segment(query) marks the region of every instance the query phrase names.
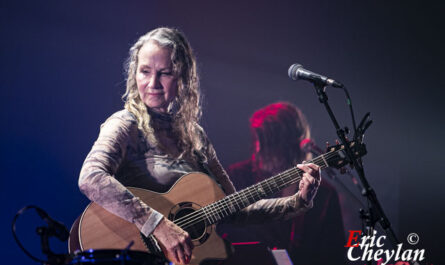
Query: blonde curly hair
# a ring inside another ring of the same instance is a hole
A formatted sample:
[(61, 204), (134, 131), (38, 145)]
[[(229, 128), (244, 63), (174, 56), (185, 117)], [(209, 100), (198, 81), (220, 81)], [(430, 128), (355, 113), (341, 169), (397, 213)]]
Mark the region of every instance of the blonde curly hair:
[(203, 146), (201, 128), (198, 124), (201, 114), (201, 96), (199, 86), (199, 77), (197, 72), (196, 59), (190, 46), (184, 35), (178, 29), (161, 27), (153, 30), (140, 37), (130, 49), (126, 65), (127, 78), (126, 83), (126, 91), (123, 97), (125, 104), (125, 109), (134, 114), (137, 120), (139, 129), (143, 131), (149, 141), (161, 147), (159, 141), (157, 141), (151, 122), (151, 117), (146, 106), (139, 96), (136, 80), (136, 73), (138, 65), (138, 54), (143, 45), (149, 42), (154, 42), (161, 47), (169, 48), (171, 51), (171, 59), (173, 67), (173, 73), (178, 79), (178, 87), (177, 94), (168, 107), (168, 111), (172, 118), (172, 127), (178, 138), (178, 147), (181, 152), (177, 158), (185, 156), (190, 157), (196, 157), (195, 152), (200, 152)]

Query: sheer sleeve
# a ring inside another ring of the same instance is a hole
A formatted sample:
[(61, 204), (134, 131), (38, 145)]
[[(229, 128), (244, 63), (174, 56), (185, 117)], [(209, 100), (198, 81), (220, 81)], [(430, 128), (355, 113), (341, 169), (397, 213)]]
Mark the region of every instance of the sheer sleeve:
[[(239, 224), (256, 224), (278, 220), (287, 220), (292, 218), (305, 212), (313, 206), (312, 200), (308, 206), (301, 200), (299, 192), (294, 195), (282, 198), (266, 199), (261, 200), (251, 205), (232, 216), (226, 221)], [(206, 152), (209, 168), (225, 191), (228, 195), (234, 193), (235, 189), (228, 175), (222, 166), (210, 141), (206, 138), (206, 145), (207, 154)]]
[(123, 162), (125, 157), (127, 148), (131, 141), (131, 138), (137, 136), (137, 125), (135, 120), (131, 116), (121, 115), (118, 112), (109, 118), (101, 127), (99, 136), (85, 160), (80, 173), (79, 182), (79, 188), (90, 200), (95, 202), (110, 212), (136, 225), (141, 232), (147, 236), (152, 232), (163, 216), (136, 197), (114, 177), (115, 174)]

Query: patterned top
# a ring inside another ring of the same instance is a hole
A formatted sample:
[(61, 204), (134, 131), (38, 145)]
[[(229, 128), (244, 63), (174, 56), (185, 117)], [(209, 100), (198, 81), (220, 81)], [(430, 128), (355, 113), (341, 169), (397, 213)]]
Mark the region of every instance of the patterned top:
[[(85, 160), (80, 173), (79, 182), (80, 189), (87, 197), (115, 215), (135, 224), (142, 233), (147, 236), (153, 231), (163, 216), (133, 195), (125, 186), (129, 186), (147, 189), (157, 192), (165, 192), (183, 175), (190, 172), (202, 171), (198, 162), (187, 158), (181, 159), (173, 158), (171, 154), (179, 153), (171, 126), (171, 118), (164, 114), (150, 113), (153, 126), (157, 133), (157, 139), (169, 152), (165, 151), (149, 141), (138, 127), (136, 118), (128, 110), (121, 110), (112, 115), (102, 124), (99, 136)], [(268, 220), (285, 219), (290, 218), (312, 206), (303, 206), (300, 202), (298, 192), (296, 195), (284, 198), (261, 200), (246, 208), (230, 218), (230, 222), (243, 223), (260, 223)], [(227, 194), (234, 193), (235, 189), (227, 174), (219, 162), (214, 149), (203, 130), (202, 134), (204, 146), (202, 153), (206, 158), (208, 167), (216, 180)]]

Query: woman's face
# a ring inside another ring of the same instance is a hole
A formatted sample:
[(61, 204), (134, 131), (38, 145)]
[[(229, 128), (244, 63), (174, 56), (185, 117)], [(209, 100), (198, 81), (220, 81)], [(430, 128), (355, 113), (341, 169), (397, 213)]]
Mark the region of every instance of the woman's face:
[(143, 45), (138, 54), (138, 62), (136, 76), (136, 81), (140, 98), (144, 102), (146, 106), (159, 112), (166, 112), (169, 105), (175, 97), (177, 93), (177, 79), (172, 70), (171, 53), (170, 49), (161, 47), (153, 42), (148, 42)]

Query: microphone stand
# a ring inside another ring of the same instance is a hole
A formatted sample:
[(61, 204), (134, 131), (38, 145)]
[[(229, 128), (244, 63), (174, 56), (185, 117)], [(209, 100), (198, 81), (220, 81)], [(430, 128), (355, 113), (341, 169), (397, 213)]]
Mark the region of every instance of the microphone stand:
[(47, 257), (47, 261), (43, 264), (50, 265), (59, 265), (66, 264), (67, 259), (69, 255), (61, 254), (56, 254), (52, 252), (49, 246), (49, 238), (54, 235), (53, 234), (53, 233), (49, 227), (39, 226), (41, 227), (37, 227), (36, 232), (41, 238), (41, 245), (42, 251)]
[(320, 102), (324, 105), (334, 125), (341, 144), (343, 144), (347, 156), (350, 160), (356, 170), (363, 187), (362, 194), (368, 201), (370, 206), (368, 210), (360, 209), (360, 217), (365, 225), (367, 236), (373, 236), (374, 227), (378, 221), (380, 225), (384, 230), (395, 249), (400, 242), (397, 238), (392, 228), (389, 220), (385, 214), (383, 209), (377, 198), (376, 193), (370, 185), (365, 176), (364, 170), (361, 159), (355, 157), (347, 141), (345, 130), (340, 127), (328, 103), (328, 98), (325, 92), (325, 85), (321, 80), (318, 82), (314, 82), (314, 86)]

